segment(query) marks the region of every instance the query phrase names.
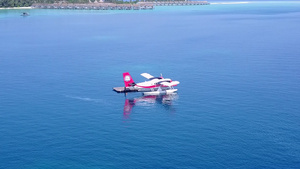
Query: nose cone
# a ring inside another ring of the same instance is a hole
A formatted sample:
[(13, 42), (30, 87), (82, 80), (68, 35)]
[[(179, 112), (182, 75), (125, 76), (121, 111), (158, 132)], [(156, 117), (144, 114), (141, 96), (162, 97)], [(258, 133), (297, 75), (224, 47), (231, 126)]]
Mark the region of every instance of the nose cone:
[(171, 84), (172, 86), (176, 86), (177, 85), (181, 83), (178, 81), (172, 81)]

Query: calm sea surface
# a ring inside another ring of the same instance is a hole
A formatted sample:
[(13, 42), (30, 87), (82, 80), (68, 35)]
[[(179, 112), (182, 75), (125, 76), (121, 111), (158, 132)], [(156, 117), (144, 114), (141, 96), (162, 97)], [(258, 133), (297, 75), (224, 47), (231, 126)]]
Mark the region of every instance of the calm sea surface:
[[(157, 7), (152, 11), (86, 11), (64, 10), (0, 10), (0, 169), (83, 169), (114, 168), (118, 169), (147, 168), (279, 168), (300, 168), (300, 2), (254, 2), (246, 4), (212, 4), (208, 6), (170, 7)], [(180, 81), (178, 94), (173, 96), (151, 97), (144, 97), (139, 93), (124, 95), (113, 92), (112, 87), (123, 86), (122, 73), (129, 71), (136, 83), (146, 80), (139, 74), (146, 72), (158, 76), (162, 73), (164, 77)], [(22, 11), (30, 12), (30, 17), (20, 17)]]

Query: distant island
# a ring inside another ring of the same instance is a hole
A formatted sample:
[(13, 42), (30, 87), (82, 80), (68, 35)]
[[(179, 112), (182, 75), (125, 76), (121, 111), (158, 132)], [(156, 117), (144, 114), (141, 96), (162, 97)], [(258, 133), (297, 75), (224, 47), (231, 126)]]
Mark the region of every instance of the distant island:
[[(33, 4), (41, 3), (44, 4), (64, 3), (82, 4), (93, 3), (110, 3), (121, 4), (125, 4), (141, 2), (157, 2), (161, 0), (140, 0), (142, 1), (136, 0), (0, 0), (0, 8), (20, 7), (29, 7)], [(186, 1), (184, 0), (173, 0), (176, 1)]]
[(0, 8), (5, 9), (11, 9), (9, 8), (16, 9), (34, 8), (45, 9), (87, 9), (92, 10), (90, 9), (101, 10), (129, 10), (150, 9), (154, 9), (154, 6), (158, 6), (191, 5), (206, 5), (210, 4), (206, 1), (201, 1), (179, 0), (174, 0), (170, 1), (162, 0), (0, 0)]
[(45, 3), (49, 4), (62, 2), (71, 3), (84, 3), (95, 2), (95, 0), (1, 0), (0, 3), (0, 8), (18, 7), (30, 7), (32, 4), (37, 3)]
[[(49, 4), (58, 3), (75, 3), (79, 4), (86, 3), (105, 2), (112, 3), (120, 3), (125, 2), (127, 1), (109, 0), (1, 0), (0, 3), (0, 8), (18, 7), (30, 7), (32, 4), (37, 3)], [(131, 3), (131, 0), (130, 1)]]

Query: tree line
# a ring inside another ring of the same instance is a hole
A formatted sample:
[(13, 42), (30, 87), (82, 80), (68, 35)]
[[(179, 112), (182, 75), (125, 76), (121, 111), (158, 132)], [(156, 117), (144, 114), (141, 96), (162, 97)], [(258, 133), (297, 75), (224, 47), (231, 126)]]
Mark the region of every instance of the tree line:
[[(59, 2), (76, 3), (89, 3), (89, 0), (0, 0), (0, 8), (7, 7), (26, 7), (30, 6), (34, 3), (47, 3), (51, 4), (52, 3)], [(97, 0), (92, 0), (92, 2), (96, 1)]]
[(0, 0), (0, 8), (3, 7), (27, 7), (32, 5), (33, 1), (34, 0)]

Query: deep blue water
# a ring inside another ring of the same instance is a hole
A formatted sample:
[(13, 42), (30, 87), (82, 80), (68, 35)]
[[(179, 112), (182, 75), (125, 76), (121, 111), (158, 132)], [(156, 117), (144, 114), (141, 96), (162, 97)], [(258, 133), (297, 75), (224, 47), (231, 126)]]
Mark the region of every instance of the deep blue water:
[[(62, 10), (0, 10), (0, 169), (65, 168), (75, 169), (80, 168), (226, 168), (300, 168), (300, 2), (254, 2), (247, 4), (213, 4), (208, 6), (180, 7), (158, 7), (152, 11), (84, 11)], [(139, 93), (124, 95), (113, 92), (112, 87), (123, 86), (122, 73), (129, 71), (136, 82), (145, 81), (140, 74), (146, 72), (158, 76), (162, 73), (166, 77), (180, 81), (178, 94), (174, 96), (152, 97), (144, 97)], [(18, 16), (24, 11), (29, 11), (30, 17)]]

